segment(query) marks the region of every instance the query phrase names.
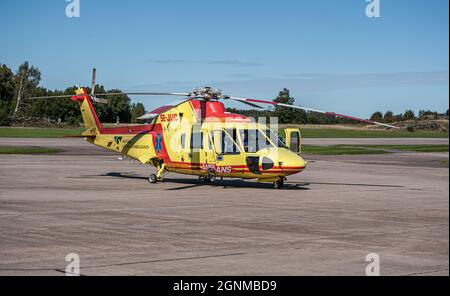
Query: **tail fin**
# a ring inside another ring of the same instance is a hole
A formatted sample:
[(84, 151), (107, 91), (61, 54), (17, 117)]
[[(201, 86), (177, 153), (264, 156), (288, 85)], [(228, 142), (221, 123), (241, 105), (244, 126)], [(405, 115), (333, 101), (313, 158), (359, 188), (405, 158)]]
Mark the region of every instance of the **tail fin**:
[(95, 111), (91, 101), (90, 97), (84, 88), (78, 88), (76, 91), (76, 95), (70, 99), (79, 103), (80, 108), (82, 115), (83, 120), (86, 130), (81, 134), (84, 136), (95, 136), (99, 135), (102, 128), (101, 124)]

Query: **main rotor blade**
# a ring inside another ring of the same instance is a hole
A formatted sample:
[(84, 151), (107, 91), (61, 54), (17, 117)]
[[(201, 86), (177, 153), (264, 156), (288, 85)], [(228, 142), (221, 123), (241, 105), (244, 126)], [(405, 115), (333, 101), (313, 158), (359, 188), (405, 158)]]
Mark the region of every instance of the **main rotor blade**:
[(55, 96), (49, 96), (33, 97), (27, 98), (27, 100), (31, 100), (44, 99), (61, 98), (70, 98), (76, 95), (57, 95)]
[[(145, 95), (152, 96), (188, 96), (191, 94), (189, 93), (160, 93), (154, 92), (156, 93), (144, 92), (124, 92), (120, 93), (103, 93), (95, 94), (95, 97), (104, 96), (108, 96), (129, 95), (140, 95), (147, 96)], [(58, 95), (54, 96), (50, 96), (34, 97), (27, 98), (30, 100), (40, 99), (61, 98), (69, 98), (74, 96), (76, 95)], [(94, 97), (91, 95), (87, 94), (87, 96), (89, 96)]]
[(237, 98), (228, 98), (233, 100), (236, 101), (237, 101), (244, 104), (248, 105), (255, 108), (264, 109), (263, 107), (248, 101), (236, 99)]
[(133, 95), (152, 96), (188, 96), (192, 94), (188, 93), (174, 93), (154, 92), (122, 92), (120, 93), (105, 93), (95, 94), (95, 96), (108, 96), (127, 95)]
[(106, 99), (98, 98), (89, 94), (85, 94), (87, 95), (65, 95), (51, 96), (33, 97), (27, 98), (27, 100), (49, 99), (65, 99), (75, 97), (80, 97), (85, 96), (89, 97), (94, 101), (97, 103), (103, 104), (107, 104), (108, 102), (108, 100)]
[(94, 96), (92, 97), (91, 97), (96, 103), (103, 104), (107, 104), (110, 102), (106, 99), (98, 98)]
[(283, 107), (296, 109), (303, 110), (308, 112), (312, 112), (324, 114), (328, 116), (337, 117), (348, 119), (365, 123), (377, 125), (392, 128), (398, 128), (398, 127), (391, 125), (374, 121), (369, 120), (351, 116), (332, 112), (325, 111), (309, 108), (293, 105), (279, 103), (272, 101), (245, 98), (227, 97), (227, 98), (243, 102), (257, 103), (266, 104), (270, 104), (270, 105)]

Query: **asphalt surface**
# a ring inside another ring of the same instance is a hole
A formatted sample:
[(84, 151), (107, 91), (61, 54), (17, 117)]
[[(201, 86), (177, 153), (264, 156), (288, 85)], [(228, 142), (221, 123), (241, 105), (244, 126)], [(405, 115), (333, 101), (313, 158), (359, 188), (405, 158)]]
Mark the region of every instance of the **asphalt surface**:
[[(64, 275), (66, 254), (77, 253), (81, 261), (81, 274), (86, 275), (364, 275), (367, 264), (364, 257), (371, 252), (379, 254), (381, 275), (449, 275), (449, 170), (441, 163), (449, 158), (448, 153), (407, 153), (361, 156), (310, 156), (307, 171), (289, 178), (285, 190), (272, 190), (270, 185), (246, 181), (225, 180), (214, 185), (206, 185), (192, 177), (169, 173), (165, 183), (149, 185), (147, 178), (150, 168), (128, 160), (119, 161), (115, 155), (77, 139), (0, 139), (0, 145), (18, 145), (62, 147), (66, 152), (50, 155), (0, 155), (0, 275)], [(368, 144), (416, 144), (436, 143), (440, 139), (309, 139), (308, 144)]]

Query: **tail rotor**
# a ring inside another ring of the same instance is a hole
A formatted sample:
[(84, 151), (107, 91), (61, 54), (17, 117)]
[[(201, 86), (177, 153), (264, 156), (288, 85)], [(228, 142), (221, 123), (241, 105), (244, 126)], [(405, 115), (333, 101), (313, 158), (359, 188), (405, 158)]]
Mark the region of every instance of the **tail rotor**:
[(96, 78), (96, 68), (93, 68), (92, 73), (92, 79), (91, 94), (91, 98), (94, 102), (102, 104), (107, 104), (108, 102), (108, 100), (106, 99), (98, 98), (95, 96)]

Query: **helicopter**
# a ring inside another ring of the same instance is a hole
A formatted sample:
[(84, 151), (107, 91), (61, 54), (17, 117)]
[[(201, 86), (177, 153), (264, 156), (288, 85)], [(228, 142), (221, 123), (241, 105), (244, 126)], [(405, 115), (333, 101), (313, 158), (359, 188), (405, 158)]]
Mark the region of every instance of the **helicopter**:
[[(151, 184), (164, 181), (164, 176), (171, 172), (196, 176), (208, 183), (213, 183), (219, 178), (255, 179), (259, 182), (271, 182), (274, 189), (281, 189), (288, 177), (306, 170), (307, 162), (301, 155), (302, 135), (298, 128), (285, 128), (285, 140), (278, 138), (278, 130), (273, 130), (267, 125), (242, 115), (227, 112), (222, 101), (233, 101), (242, 103), (259, 109), (264, 105), (297, 109), (383, 126), (389, 128), (397, 128), (391, 125), (341, 114), (265, 100), (234, 97), (222, 94), (221, 90), (213, 90), (210, 86), (187, 92), (145, 92), (95, 93), (96, 69), (93, 69), (91, 93), (78, 85), (74, 95), (35, 97), (28, 99), (68, 98), (79, 104), (85, 129), (80, 136), (90, 143), (156, 168), (156, 173), (151, 173), (148, 178)], [(99, 120), (92, 102), (103, 104), (109, 101), (103, 97), (112, 95), (177, 96), (183, 99), (162, 106), (139, 117), (146, 124), (114, 127), (103, 127)]]

